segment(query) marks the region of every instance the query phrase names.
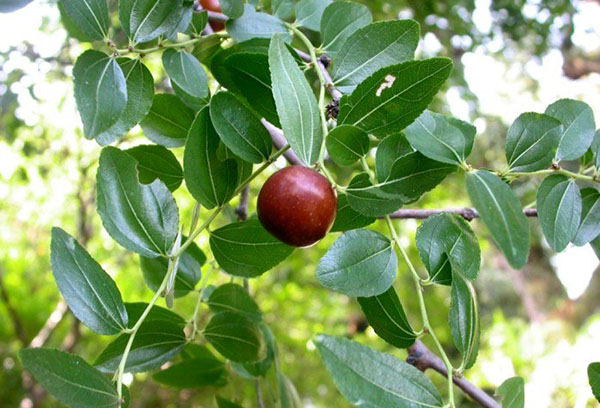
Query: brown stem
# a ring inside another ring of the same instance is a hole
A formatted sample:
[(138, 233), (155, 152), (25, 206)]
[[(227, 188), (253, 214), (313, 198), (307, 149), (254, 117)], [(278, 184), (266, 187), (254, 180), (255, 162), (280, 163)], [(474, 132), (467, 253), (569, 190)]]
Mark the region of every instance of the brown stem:
[[(408, 350), (409, 355), (406, 361), (422, 371), (426, 371), (427, 369), (431, 369), (445, 377), (447, 376), (447, 370), (442, 360), (434, 354), (418, 339)], [(500, 405), (490, 396), (485, 392), (474, 385), (464, 378), (453, 377), (454, 384), (475, 401), (485, 408), (500, 408)]]
[[(284, 136), (282, 130), (278, 128), (264, 118), (260, 120), (269, 133), (273, 141), (274, 146), (279, 150), (288, 145), (287, 141)], [(297, 165), (303, 165), (302, 161), (298, 157), (290, 148), (284, 153), (284, 157), (292, 164)]]
[[(470, 208), (463, 208), (461, 209), (435, 209), (431, 210), (409, 209), (402, 209), (390, 214), (390, 217), (394, 219), (426, 219), (432, 216), (444, 213), (459, 215), (469, 222), (476, 218), (479, 218), (480, 216), (476, 209)], [(537, 217), (537, 209), (526, 209), (522, 211), (528, 217)]]
[(238, 206), (235, 211), (240, 221), (245, 221), (248, 217), (249, 192), (249, 186), (246, 186), (242, 191), (240, 194), (240, 200)]

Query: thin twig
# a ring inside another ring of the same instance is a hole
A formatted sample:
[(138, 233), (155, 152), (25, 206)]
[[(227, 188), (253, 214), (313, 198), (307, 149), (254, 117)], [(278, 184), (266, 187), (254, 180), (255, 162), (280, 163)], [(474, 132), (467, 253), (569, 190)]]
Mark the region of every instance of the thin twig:
[[(448, 209), (434, 209), (430, 210), (410, 209), (402, 209), (390, 214), (390, 218), (395, 219), (426, 219), (432, 216), (444, 213), (459, 215), (469, 222), (476, 218), (479, 218), (480, 216), (476, 209), (470, 208), (454, 209), (450, 208)], [(528, 217), (537, 217), (537, 209), (526, 209), (522, 212)]]
[(235, 211), (240, 221), (245, 221), (248, 217), (249, 194), (249, 186), (246, 186), (242, 191), (240, 194), (240, 200), (238, 205)]
[[(418, 339), (408, 350), (409, 355), (406, 361), (420, 370), (425, 371), (431, 369), (445, 377), (447, 373), (446, 367), (440, 358), (434, 354)], [(500, 405), (490, 396), (485, 392), (474, 385), (464, 378), (458, 378), (454, 376), (453, 383), (480, 405), (485, 408), (500, 408)]]
[[(288, 145), (287, 141), (284, 136), (282, 130), (278, 128), (274, 125), (269, 122), (264, 118), (260, 120), (269, 133), (277, 150), (279, 150)], [(302, 165), (302, 161), (298, 157), (290, 148), (284, 153), (284, 157), (292, 164), (297, 165)]]

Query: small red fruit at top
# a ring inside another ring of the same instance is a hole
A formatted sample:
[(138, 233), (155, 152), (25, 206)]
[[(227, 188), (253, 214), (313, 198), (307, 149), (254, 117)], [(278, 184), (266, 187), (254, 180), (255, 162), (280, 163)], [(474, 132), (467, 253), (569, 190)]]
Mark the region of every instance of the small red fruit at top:
[[(202, 8), (208, 11), (211, 11), (221, 13), (221, 9), (220, 7), (219, 0), (200, 0), (200, 4)], [(211, 22), (210, 25), (213, 29), (215, 31), (220, 31), (224, 29), (224, 24), (219, 22)]]
[(324, 237), (330, 230), (335, 220), (337, 209), (337, 198), (336, 193), (327, 179), (318, 173), (306, 167), (298, 166), (289, 166), (272, 175), (263, 186), (259, 195), (257, 205), (258, 218), (266, 230), (286, 244), (297, 247), (305, 247), (313, 245)]

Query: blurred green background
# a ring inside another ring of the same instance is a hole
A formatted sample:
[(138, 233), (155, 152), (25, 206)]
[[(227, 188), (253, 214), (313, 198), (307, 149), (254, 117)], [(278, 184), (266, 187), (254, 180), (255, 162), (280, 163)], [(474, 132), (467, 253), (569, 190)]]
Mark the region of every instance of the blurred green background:
[[(100, 146), (83, 138), (73, 96), (72, 67), (75, 59), (87, 46), (67, 37), (54, 1), (38, 0), (11, 14), (0, 14), (0, 407), (58, 406), (57, 402), (34, 387), (16, 359), (16, 351), (30, 345), (68, 349), (92, 362), (108, 341), (80, 326), (66, 310), (51, 276), (49, 261), (50, 227), (57, 224), (78, 238), (116, 280), (126, 302), (148, 300), (152, 295), (143, 282), (137, 257), (123, 251), (103, 229), (95, 211), (94, 182)], [(413, 18), (421, 23), (423, 39), (418, 51), (419, 59), (442, 54), (456, 61), (452, 79), (434, 103), (433, 109), (475, 123), (479, 132), (471, 162), (479, 167), (503, 167), (502, 148), (507, 127), (522, 111), (543, 111), (553, 100), (568, 97), (587, 101), (600, 121), (600, 2), (596, 0), (496, 0), (401, 0), (395, 1), (361, 0), (371, 8), (376, 19)], [(473, 222), (483, 250), (483, 265), (477, 285), (482, 317), (482, 345), (476, 367), (467, 373), (467, 378), (490, 393), (505, 379), (516, 374), (525, 377), (527, 407), (586, 408), (597, 406), (587, 385), (586, 364), (600, 360), (600, 281), (597, 259), (589, 246), (553, 254), (542, 240), (536, 219), (530, 222), (534, 239), (530, 263), (521, 271), (512, 270), (491, 243), (481, 223)], [(406, 353), (381, 342), (366, 324), (356, 300), (321, 289), (314, 276), (317, 262), (336, 237), (331, 235), (315, 247), (296, 251), (288, 261), (251, 283), (251, 289), (277, 339), (284, 371), (295, 385), (305, 407), (331, 408), (349, 406), (335, 389), (310, 340), (318, 332), (344, 336), (405, 359)], [(158, 386), (142, 374), (129, 378), (135, 407), (213, 407), (212, 390), (179, 392)], [(462, 176), (454, 175), (414, 206), (421, 208), (468, 207)], [(456, 358), (447, 324), (449, 293), (447, 288), (432, 288), (425, 293), (432, 322), (452, 358)], [(418, 307), (406, 266), (401, 263), (396, 287), (412, 322), (419, 328)], [(219, 392), (250, 407), (255, 405), (254, 382), (238, 379)], [(421, 266), (413, 243), (418, 222), (409, 220), (399, 223), (404, 242), (416, 264)], [(169, 85), (155, 55), (147, 60), (159, 89)], [(192, 203), (184, 187), (175, 194), (184, 219), (189, 219)], [(533, 201), (533, 180), (515, 187), (524, 205)], [(137, 127), (118, 146), (127, 147), (148, 142)], [(194, 297), (177, 300), (176, 309), (186, 317), (192, 314)], [(266, 175), (252, 184), (250, 212), (254, 211), (254, 199)], [(213, 285), (230, 280), (223, 273), (210, 279)], [(429, 376), (444, 390), (444, 379), (434, 373)], [(459, 406), (474, 406), (458, 392)], [(207, 239), (203, 235), (196, 242), (207, 251)], [(349, 176), (348, 170), (335, 169), (342, 179)], [(182, 148), (174, 150), (181, 159)]]

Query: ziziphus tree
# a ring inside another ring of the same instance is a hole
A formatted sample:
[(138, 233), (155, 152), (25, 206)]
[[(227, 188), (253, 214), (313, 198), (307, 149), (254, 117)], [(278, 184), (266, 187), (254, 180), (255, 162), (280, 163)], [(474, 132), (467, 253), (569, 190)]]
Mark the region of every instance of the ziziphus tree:
[[(294, 249), (270, 236), (256, 219), (243, 220), (212, 231), (210, 227), (238, 194), (247, 194), (247, 186), (279, 157), (320, 171), (338, 193), (338, 213), (332, 232), (344, 232), (316, 268), (317, 281), (326, 288), (357, 298), (370, 324), (381, 338), (397, 347), (423, 350), (418, 338), (431, 336), (448, 377), (447, 403), (424, 375), (401, 360), (340, 338), (320, 334), (313, 340), (342, 394), (353, 404), (387, 407), (454, 406), (453, 382), (475, 363), (480, 331), (474, 283), (481, 263), (477, 239), (463, 218), (479, 216), (513, 268), (524, 267), (529, 254), (529, 229), (521, 204), (509, 186), (519, 178), (546, 176), (537, 194), (537, 209), (524, 212), (538, 216), (549, 245), (558, 252), (572, 243), (598, 245), (600, 141), (591, 110), (584, 102), (561, 100), (549, 106), (544, 114), (525, 113), (516, 120), (506, 136), (506, 168), (494, 170), (475, 169), (467, 162), (477, 130), (470, 124), (425, 110), (452, 71), (451, 61), (441, 58), (412, 61), (419, 38), (419, 24), (410, 20), (372, 23), (368, 8), (352, 3), (315, 0), (275, 1), (268, 7), (236, 1), (222, 1), (223, 14), (196, 10), (191, 1), (119, 1), (117, 24), (105, 0), (60, 1), (64, 23), (73, 37), (94, 45), (79, 57), (74, 69), (75, 94), (86, 137), (106, 146), (116, 142), (138, 123), (152, 144), (126, 150), (104, 147), (97, 176), (98, 212), (107, 232), (126, 249), (140, 255), (144, 280), (156, 294), (149, 304), (124, 303), (114, 282), (71, 236), (58, 228), (52, 232), (52, 267), (57, 285), (74, 314), (96, 334), (118, 336), (91, 365), (77, 357), (47, 349), (21, 351), (22, 362), (51, 393), (70, 406), (118, 406), (129, 401), (122, 374), (155, 370), (173, 359), (173, 364), (152, 376), (158, 383), (183, 388), (226, 383), (228, 367), (213, 352), (227, 359), (232, 371), (242, 376), (267, 378), (277, 391), (267, 405), (297, 406), (293, 387), (280, 370), (275, 340), (261, 318), (260, 309), (243, 287), (284, 260)], [(466, 189), (478, 212), (442, 213), (424, 221), (415, 239), (426, 273), (419, 273), (400, 244), (394, 219), (425, 216), (431, 213), (400, 209), (414, 202), (457, 170), (466, 173)], [(457, 367), (450, 361), (429, 321), (422, 290), (431, 285), (448, 285), (451, 302), (449, 322), (454, 344), (463, 357)], [(413, 329), (393, 287), (399, 254), (408, 265), (420, 303), (421, 329)], [(211, 261), (205, 268), (194, 315), (187, 319), (156, 305), (162, 296), (172, 309), (175, 297), (188, 295), (201, 280), (200, 269), (208, 257), (193, 243), (202, 232), (210, 235)], [(151, 75), (142, 57), (159, 52), (174, 93), (156, 93)], [(191, 220), (179, 220), (179, 211), (171, 193), (183, 184), (197, 203)], [(523, 405), (523, 379), (509, 379), (497, 392), (506, 401)], [(207, 290), (211, 270), (220, 270), (241, 280), (242, 286), (232, 283)], [(328, 160), (357, 172), (348, 185), (342, 185)], [(463, 389), (484, 406), (498, 406), (493, 400), (463, 383)], [(198, 327), (197, 316), (205, 304), (214, 315), (205, 328)], [(389, 227), (387, 236), (366, 228), (377, 221)], [(598, 369), (590, 364), (590, 383), (598, 394)], [(210, 89), (203, 63), (223, 89)], [(212, 33), (207, 21), (226, 24), (226, 32)], [(183, 168), (169, 149), (184, 147)], [(578, 172), (562, 168), (566, 161), (579, 161)], [(213, 211), (200, 218), (200, 208)], [(314, 87), (304, 73), (317, 80)], [(113, 382), (100, 373), (112, 373)], [(228, 403), (217, 396), (219, 407)]]

